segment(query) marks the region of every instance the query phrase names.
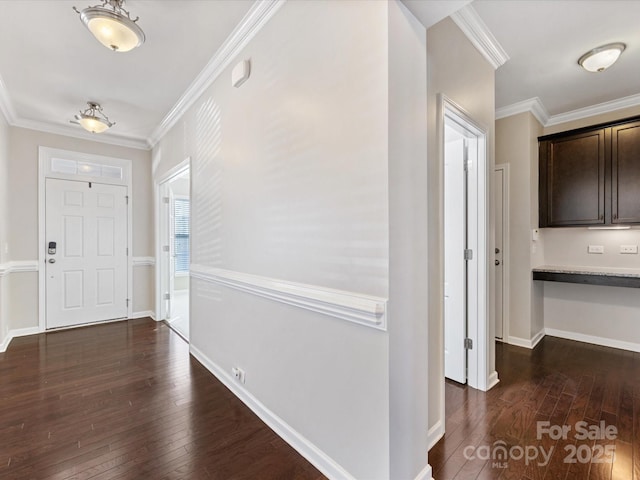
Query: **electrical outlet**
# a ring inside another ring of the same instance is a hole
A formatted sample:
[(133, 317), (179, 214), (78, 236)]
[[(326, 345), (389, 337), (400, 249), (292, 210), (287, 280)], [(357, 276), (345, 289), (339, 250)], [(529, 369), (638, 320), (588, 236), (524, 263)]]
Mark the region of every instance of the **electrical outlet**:
[(591, 254), (603, 254), (604, 252), (604, 246), (600, 245), (589, 245), (588, 248), (588, 253)]
[(232, 374), (234, 378), (238, 381), (243, 384), (245, 383), (245, 374), (244, 370), (237, 367), (232, 367)]
[(621, 245), (620, 248), (620, 253), (623, 254), (637, 254), (638, 252), (638, 246), (636, 245)]

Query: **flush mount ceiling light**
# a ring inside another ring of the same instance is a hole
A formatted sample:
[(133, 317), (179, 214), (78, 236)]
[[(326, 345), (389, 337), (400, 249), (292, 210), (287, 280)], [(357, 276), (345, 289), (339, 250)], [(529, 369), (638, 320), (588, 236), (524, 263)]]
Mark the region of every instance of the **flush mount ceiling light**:
[(74, 7), (73, 8), (80, 16), (80, 18), (84, 24), (100, 43), (112, 50), (118, 52), (127, 52), (141, 45), (145, 40), (145, 36), (142, 30), (137, 24), (138, 17), (132, 20), (128, 11), (123, 8), (124, 0), (103, 0), (102, 5), (88, 7), (81, 11)]
[(615, 63), (627, 46), (623, 43), (613, 43), (598, 47), (586, 53), (579, 58), (578, 63), (580, 65), (586, 70), (590, 72), (601, 72), (605, 70)]
[(102, 111), (102, 107), (98, 104), (93, 102), (87, 102), (89, 108), (84, 111), (81, 111), (79, 115), (75, 115), (76, 121), (86, 130), (93, 133), (101, 133), (112, 127), (116, 123), (110, 121)]

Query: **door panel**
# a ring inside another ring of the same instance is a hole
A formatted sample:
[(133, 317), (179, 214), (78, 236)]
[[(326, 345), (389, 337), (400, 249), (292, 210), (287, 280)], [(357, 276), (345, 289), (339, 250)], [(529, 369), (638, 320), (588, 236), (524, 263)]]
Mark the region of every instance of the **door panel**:
[(445, 148), (444, 189), (444, 204), (445, 208), (444, 221), (445, 252), (444, 267), (445, 272), (444, 279), (444, 312), (445, 362), (445, 377), (460, 383), (466, 383), (466, 352), (464, 345), (467, 327), (466, 302), (466, 262), (464, 258), (464, 251), (466, 247), (466, 192), (464, 162), (464, 139), (447, 142)]
[(56, 242), (56, 251), (46, 255), (46, 325), (48, 329), (127, 317), (127, 226), (126, 187), (55, 179), (46, 179), (46, 220), (45, 233), (46, 243)]

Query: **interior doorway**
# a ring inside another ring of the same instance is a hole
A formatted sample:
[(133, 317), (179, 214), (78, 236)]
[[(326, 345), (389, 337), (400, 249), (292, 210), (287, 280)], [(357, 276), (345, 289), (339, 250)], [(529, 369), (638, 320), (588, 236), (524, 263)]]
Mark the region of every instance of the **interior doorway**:
[(467, 113), (442, 95), (440, 104), (443, 123), (443, 204), (444, 232), (443, 236), (444, 262), (443, 288), (444, 296), (444, 369), (445, 377), (481, 390), (486, 390), (498, 382), (492, 362), (493, 326), (489, 325), (490, 287), (488, 263), (489, 229), (488, 224), (490, 203), (488, 192), (489, 177), (487, 171), (486, 130), (473, 121)]
[(189, 342), (189, 297), (190, 231), (190, 171), (189, 164), (187, 160), (181, 167), (175, 170), (160, 183), (158, 189), (159, 219), (159, 264), (160, 306), (159, 310), (160, 318), (168, 323), (170, 327)]

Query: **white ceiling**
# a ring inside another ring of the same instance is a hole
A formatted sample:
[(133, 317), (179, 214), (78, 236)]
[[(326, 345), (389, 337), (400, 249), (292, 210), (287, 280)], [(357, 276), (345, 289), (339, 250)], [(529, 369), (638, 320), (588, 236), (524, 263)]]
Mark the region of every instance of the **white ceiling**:
[[(91, 100), (102, 104), (104, 111), (116, 125), (99, 139), (146, 148), (154, 136), (198, 76), (204, 70), (237, 26), (255, 12), (258, 4), (251, 0), (128, 0), (125, 6), (139, 22), (147, 37), (146, 44), (128, 53), (111, 52), (98, 43), (83, 26), (73, 9), (99, 4), (101, 0), (0, 0), (0, 105), (12, 124), (80, 136), (86, 135), (81, 128), (68, 122)], [(640, 93), (640, 0), (541, 1), (477, 0), (471, 4), (510, 58), (496, 73), (496, 107), (500, 108), (538, 96), (549, 113), (553, 115)], [(603, 74), (591, 74), (583, 71), (576, 63), (578, 57), (587, 50), (612, 41), (623, 41), (628, 45), (619, 62)], [(466, 4), (469, 0), (403, 0), (408, 7), (427, 27)]]
[(17, 119), (42, 120), (47, 124), (82, 129), (68, 123), (89, 100), (101, 103), (106, 115), (117, 124), (106, 134), (146, 141), (253, 4), (253, 0), (174, 1), (130, 0), (124, 4), (133, 17), (140, 16), (138, 23), (145, 32), (147, 42), (129, 53), (111, 52), (96, 41), (81, 22), (73, 7), (81, 9), (101, 3), (100, 0), (4, 0), (0, 2), (0, 73)]
[[(640, 93), (640, 0), (591, 0), (587, 1), (565, 0), (542, 1), (538, 0), (475, 0), (472, 6), (511, 59), (496, 70), (496, 108), (501, 108), (537, 96), (551, 116), (556, 115)], [(596, 47), (613, 42), (627, 43), (627, 48), (615, 65), (601, 73), (590, 73), (583, 70), (577, 63), (578, 58), (584, 53)]]

